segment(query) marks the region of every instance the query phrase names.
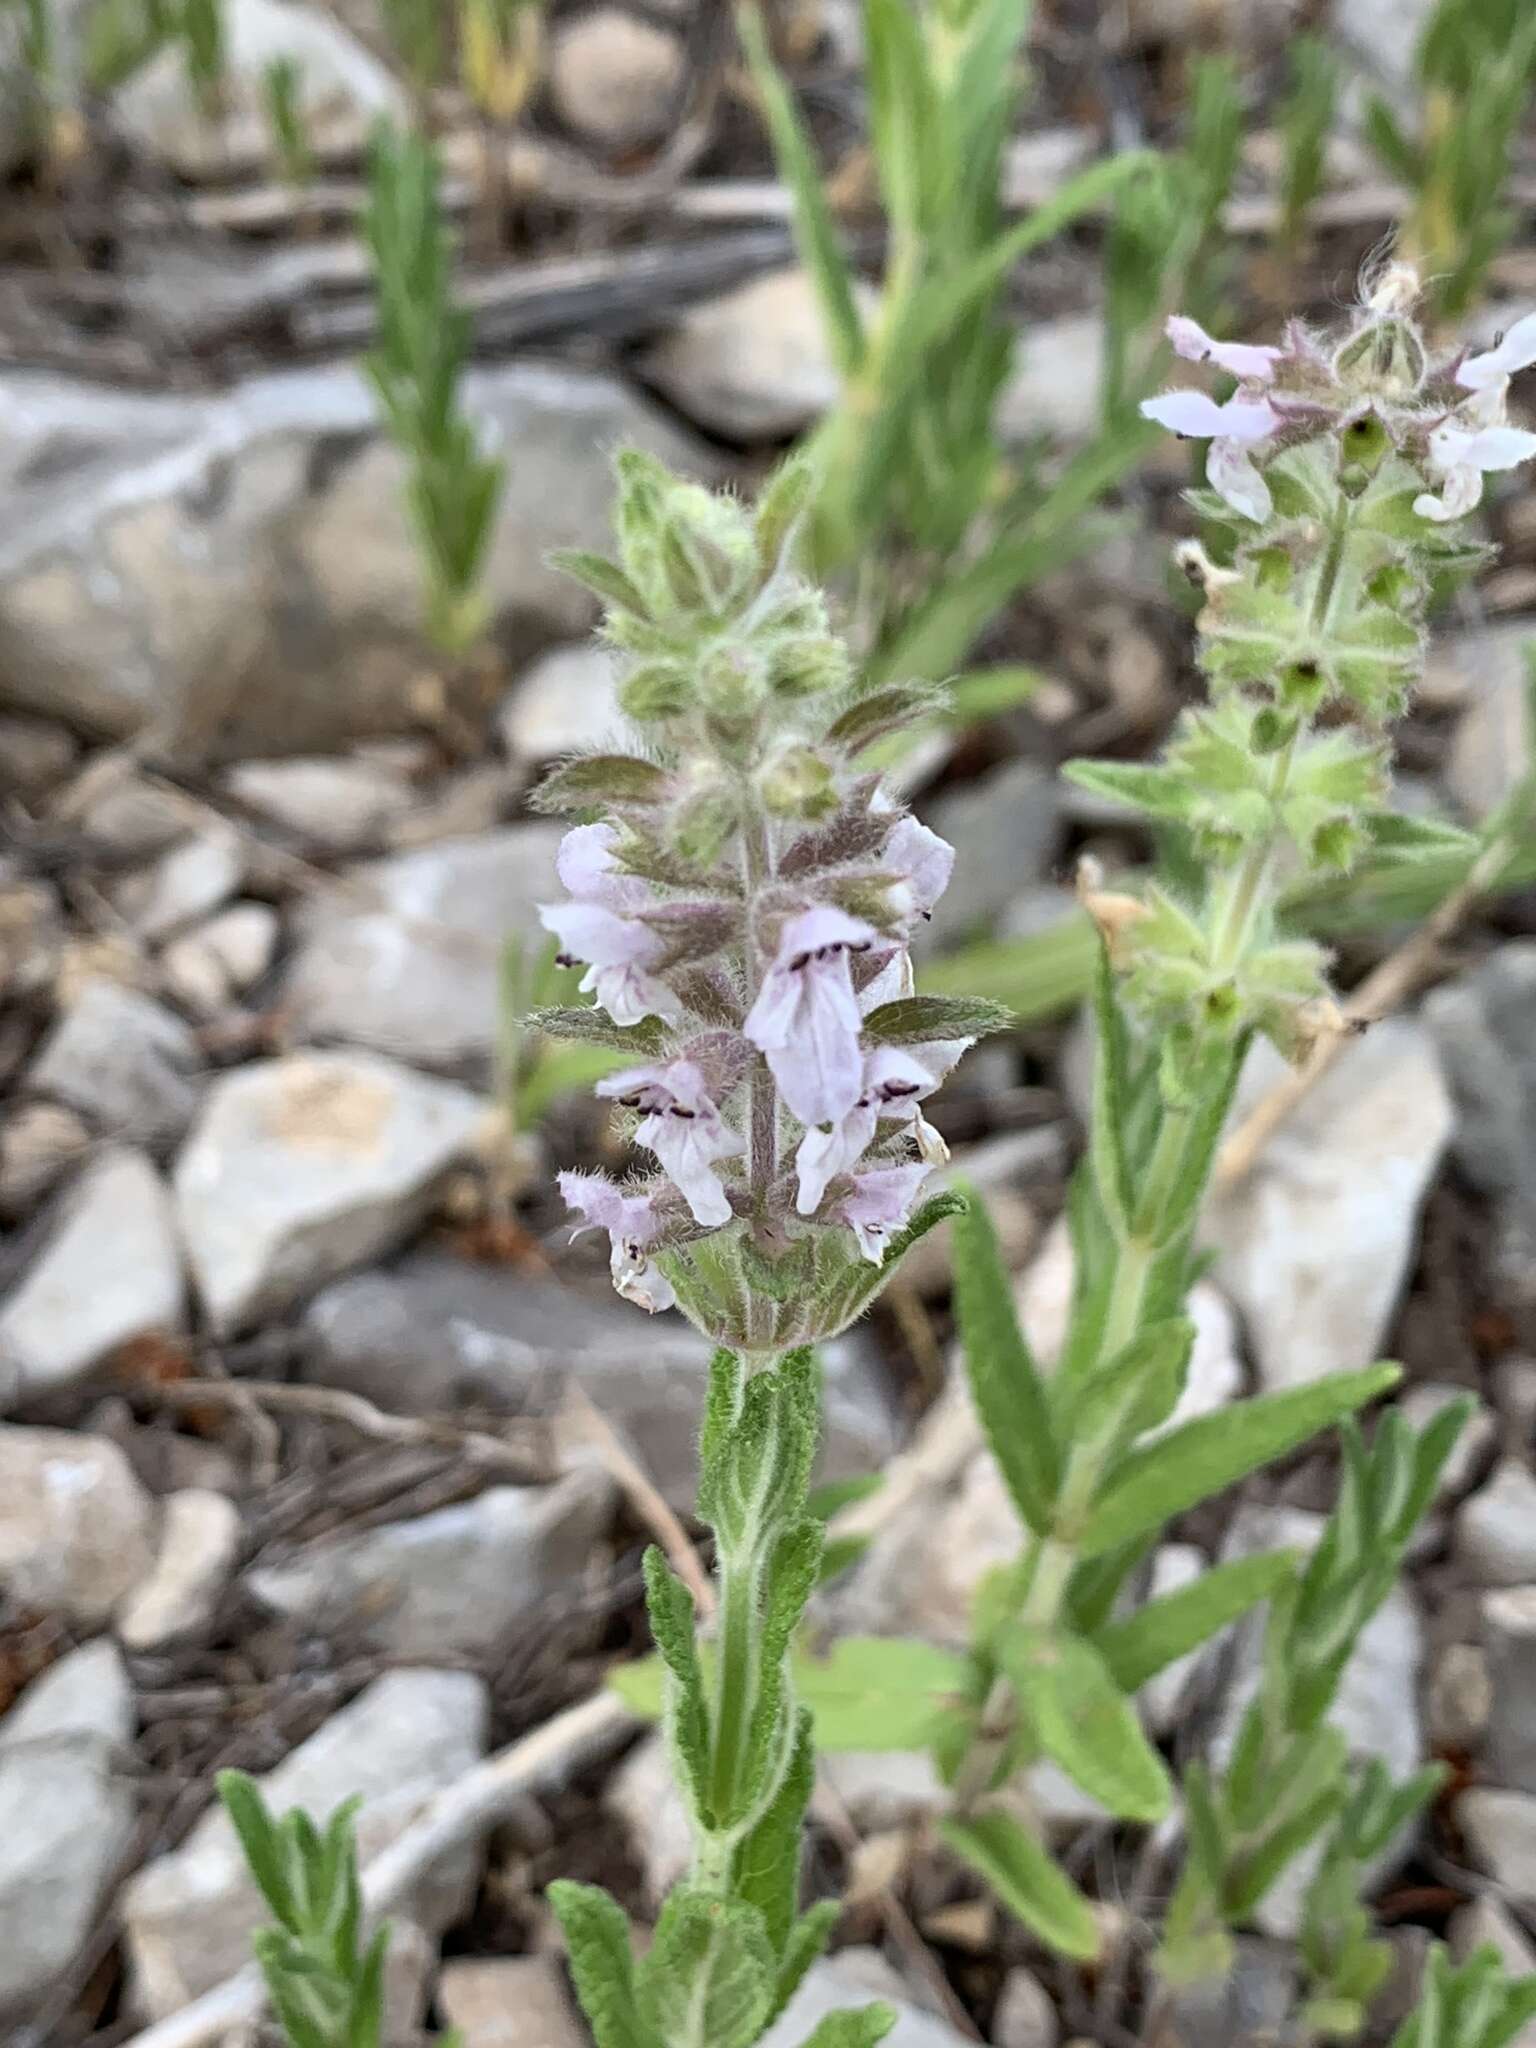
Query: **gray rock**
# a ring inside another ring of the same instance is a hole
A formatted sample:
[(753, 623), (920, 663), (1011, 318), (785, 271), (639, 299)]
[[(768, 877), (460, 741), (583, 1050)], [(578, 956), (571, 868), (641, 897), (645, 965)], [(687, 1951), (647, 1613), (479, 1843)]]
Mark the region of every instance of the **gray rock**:
[(52, 721), (16, 716), (0, 716), (0, 789), (29, 799), (45, 793), (64, 776), (75, 760), (77, 748), (71, 733)]
[(353, 869), (347, 877), (368, 892), (367, 904), (337, 895), (316, 900), (305, 914), (301, 943), (285, 983), (285, 998), (298, 1031), (315, 1039), (345, 1039), (430, 1066), (451, 1067), (488, 1059), (498, 1026), (500, 961), (508, 937), (538, 933), (535, 904), (560, 898), (553, 864), (561, 830), (541, 824), (520, 826), (476, 838), (452, 839)]
[(1514, 1897), (1525, 1904), (1536, 1903), (1536, 1796), (1523, 1792), (1475, 1787), (1462, 1794), (1456, 1805), (1455, 1818), (1474, 1861)]
[(26, 1078), (28, 1089), (63, 1103), (84, 1115), (99, 1132), (155, 1146), (180, 1136), (192, 1119), (197, 1099), (196, 1077), (201, 1063), (195, 1038), (180, 1019), (140, 992), (102, 977), (88, 979), (46, 1039)]
[[(1216, 1278), (1245, 1317), (1262, 1383), (1271, 1390), (1295, 1386), (1336, 1371), (1363, 1367), (1374, 1361), (1405, 1278), (1415, 1240), (1419, 1206), (1451, 1132), (1451, 1107), (1430, 1040), (1423, 1027), (1411, 1019), (1390, 1019), (1351, 1045), (1271, 1141), (1250, 1173), (1210, 1203), (1201, 1232), (1217, 1253)], [(1235, 1115), (1242, 1116), (1287, 1071), (1279, 1055), (1266, 1042), (1254, 1047), (1240, 1084)]]
[(152, 1557), (153, 1503), (133, 1475), (122, 1451), (105, 1437), (64, 1430), (0, 1426), (0, 1586), (21, 1611), (57, 1613), (84, 1625), (101, 1625), (149, 1569)]
[(759, 2048), (800, 2048), (821, 2020), (837, 2010), (863, 2008), (877, 1999), (891, 2005), (897, 2013), (896, 2025), (884, 2038), (885, 2048), (959, 2048), (965, 2037), (946, 2021), (914, 2005), (899, 1978), (883, 1962), (877, 1951), (852, 1949), (814, 1963), (779, 2019), (762, 2038)]
[(596, 746), (623, 729), (614, 698), (619, 665), (613, 651), (592, 640), (551, 649), (535, 661), (513, 684), (498, 710), (497, 723), (503, 747), (514, 763), (537, 764)]
[[(1455, 1913), (1450, 1930), (1450, 1945), (1458, 1960), (1464, 1960), (1480, 1948), (1490, 1945), (1497, 1950), (1504, 1969), (1513, 1978), (1536, 1974), (1536, 1950), (1512, 1915), (1494, 1898), (1486, 1892)], [(1536, 2021), (1528, 2022), (1514, 2038), (1511, 2048), (1531, 2048), (1536, 2041)]]
[(152, 941), (163, 939), (215, 910), (240, 888), (245, 873), (245, 853), (233, 826), (211, 824), (164, 853), (145, 874), (129, 876), (116, 892), (115, 905), (142, 937)]
[(1456, 1554), (1478, 1584), (1486, 1586), (1515, 1586), (1536, 1582), (1536, 1480), (1523, 1462), (1507, 1457), (1497, 1465), (1486, 1484), (1463, 1505), (1456, 1518), (1454, 1537)]
[[(405, 516), (402, 459), (378, 425), (376, 400), (355, 368), (335, 364), (257, 377), (213, 397), (137, 395), (26, 371), (0, 379), (0, 421), (16, 461), (0, 506), (0, 667), (11, 704), (118, 738), (152, 726), (169, 747), (193, 760), (328, 748), (362, 734), (411, 727), (424, 666), (419, 556)], [(464, 402), (489, 441), (516, 451), (486, 561), (485, 586), (496, 632), (515, 656), (591, 628), (596, 601), (547, 562), (551, 548), (608, 546), (612, 447), (632, 441), (697, 474), (714, 471), (714, 460), (621, 386), (592, 372), (520, 361), (467, 377)]]
[(165, 947), (159, 962), (169, 990), (194, 1013), (208, 1017), (217, 1016), (260, 979), (272, 962), (281, 931), (278, 914), (271, 906), (254, 901), (234, 904)]
[(1481, 1602), (1482, 1633), (1487, 1657), (1489, 1700), (1486, 1752), (1491, 1777), (1500, 1787), (1536, 1794), (1536, 1584), (1490, 1591)]
[[(779, 441), (801, 434), (836, 403), (841, 387), (816, 289), (807, 270), (794, 267), (764, 273), (719, 298), (686, 309), (673, 329), (649, 349), (642, 360), (643, 373), (689, 418), (709, 431), (744, 444)], [(866, 317), (878, 306), (878, 294), (862, 287), (858, 295)]]
[(607, 149), (632, 147), (659, 140), (673, 119), (686, 70), (682, 47), (675, 35), (614, 6), (601, 6), (566, 20), (553, 39), (547, 64), (552, 102), (562, 121), (581, 138)]
[(170, 1195), (149, 1161), (136, 1151), (111, 1147), (95, 1158), (63, 1198), (58, 1219), (24, 1279), (0, 1309), (0, 1409), (26, 1395), (61, 1386), (83, 1376), (126, 1341), (153, 1332), (176, 1332), (184, 1328), (184, 1287)]
[(1474, 1751), (1479, 1747), (1487, 1729), (1493, 1705), (1488, 1656), (1479, 1645), (1453, 1642), (1445, 1646), (1435, 1661), (1426, 1690), (1426, 1719), (1432, 1747), (1438, 1752), (1449, 1750)]
[(467, 1502), (351, 1536), (315, 1541), (288, 1562), (266, 1564), (248, 1573), (244, 1583), (266, 1607), (281, 1614), (354, 1629), (371, 1645), (395, 1657), (422, 1661), (504, 1653), (515, 1630), (561, 1599), (577, 1593), (612, 1506), (612, 1487), (596, 1469), (579, 1469), (549, 1487), (494, 1486)]
[(1295, 2010), (1297, 1967), (1293, 1951), (1277, 1943), (1250, 1936), (1239, 1936), (1232, 1970), (1224, 1977), (1191, 1987), (1177, 1994), (1172, 2015), (1172, 2030), (1181, 2048), (1260, 2048), (1260, 2044), (1277, 2038)]
[(242, 762), (225, 771), (224, 785), (239, 802), (316, 847), (339, 853), (363, 851), (381, 841), (387, 828), (405, 813), (413, 800), (409, 785), (398, 772), (368, 759), (317, 757)]
[(623, 1826), (643, 1874), (645, 1896), (653, 1909), (659, 1906), (669, 1889), (686, 1873), (692, 1857), (693, 1841), (689, 1819), (660, 1735), (649, 1735), (636, 1745), (610, 1776), (604, 1795), (604, 1804)]
[(437, 2000), (445, 2024), (462, 2037), (466, 2048), (586, 2048), (587, 2038), (556, 1959), (545, 1954), (502, 1958), (457, 1959), (444, 1966), (437, 1983)]
[(0, 1129), (0, 1211), (10, 1218), (26, 1214), (90, 1145), (90, 1132), (75, 1111), (47, 1102), (15, 1104)]
[(224, 1493), (204, 1488), (187, 1488), (174, 1492), (164, 1501), (157, 1554), (148, 1576), (132, 1591), (117, 1615), (117, 1634), (131, 1651), (148, 1651), (196, 1633), (210, 1621), (234, 1567), (240, 1543), (241, 1521), (236, 1506)]
[[(306, 1310), (306, 1328), (314, 1343), (312, 1373), (320, 1382), (353, 1390), (393, 1413), (451, 1413), (474, 1406), (505, 1414), (555, 1412), (573, 1382), (623, 1436), (653, 1481), (680, 1510), (691, 1506), (697, 1479), (695, 1435), (710, 1347), (679, 1319), (656, 1319), (637, 1348), (633, 1310), (614, 1299), (587, 1296), (537, 1276), (426, 1252), (409, 1255), (391, 1270), (360, 1273), (324, 1290)], [(838, 1478), (881, 1468), (897, 1445), (897, 1422), (888, 1386), (857, 1333), (823, 1349), (825, 1408), (820, 1477)]]
[(1028, 883), (1042, 881), (1055, 845), (1060, 797), (1055, 779), (1035, 763), (1020, 758), (982, 779), (943, 795), (925, 808), (924, 821), (956, 848), (956, 863), (941, 910), (945, 942), (952, 945), (992, 926)]
[(1014, 371), (1003, 391), (998, 414), (998, 428), (1004, 438), (1023, 442), (1041, 435), (1070, 443), (1091, 438), (1100, 426), (1100, 400), (1104, 363), (1104, 321), (1098, 313), (1067, 315), (1028, 326), (1018, 347)]
[[(362, 1798), (357, 1827), (360, 1858), (366, 1864), (402, 1832), (433, 1793), (471, 1767), (484, 1750), (488, 1710), (485, 1685), (470, 1673), (402, 1669), (380, 1677), (260, 1781), (267, 1800), (278, 1813), (301, 1805), (321, 1827), (334, 1808), (352, 1795)], [(251, 1931), (267, 1917), (223, 1811), (214, 1804), (177, 1850), (148, 1864), (124, 1888), (120, 1901), (135, 2008), (151, 2021), (163, 2018), (247, 1963)], [(464, 1909), (482, 1858), (479, 1844), (452, 1849), (423, 1879), (404, 1907), (410, 1918), (435, 1935)]]
[(819, 1756), (818, 1769), (861, 1834), (870, 1835), (911, 1826), (940, 1811), (947, 1792), (930, 1751), (836, 1751)]
[(1027, 1968), (1015, 1967), (1007, 1974), (993, 2015), (991, 2032), (994, 2048), (1056, 2048), (1060, 2037), (1060, 2027), (1055, 2005), (1039, 1980)]
[(1536, 1295), (1536, 941), (1503, 946), (1472, 973), (1434, 993), (1425, 1008), (1449, 1083), (1456, 1111), (1455, 1156), (1467, 1178), (1496, 1201), (1500, 1238), (1499, 1261), (1522, 1296)]
[(0, 2015), (23, 2021), (74, 1958), (90, 1933), (131, 1837), (135, 1803), (131, 1775), (124, 1767), (134, 1724), (133, 1699), (120, 1655), (112, 1643), (101, 1639), (69, 1654), (32, 1683), (0, 1724)]
[[(1425, 1738), (1417, 1699), (1425, 1643), (1418, 1605), (1409, 1585), (1400, 1582), (1363, 1630), (1328, 1718), (1346, 1737), (1352, 1756), (1382, 1759), (1394, 1781), (1406, 1778), (1426, 1762)], [(1324, 1517), (1291, 1508), (1242, 1505), (1233, 1519), (1228, 1555), (1239, 1556), (1286, 1547), (1306, 1553), (1315, 1546), (1325, 1525)], [(1316, 1843), (1288, 1866), (1255, 1915), (1263, 1934), (1293, 1940), (1299, 1929), (1306, 1888), (1316, 1864), (1319, 1847)], [(1247, 1622), (1239, 1635), (1238, 1671), (1224, 1703), (1213, 1739), (1214, 1752), (1224, 1759), (1235, 1740), (1242, 1715), (1257, 1685), (1262, 1623)], [(1411, 1831), (1386, 1849), (1371, 1867), (1368, 1887), (1398, 1867), (1411, 1845)]]
[(1529, 638), (1516, 621), (1445, 642), (1436, 650), (1436, 667), (1457, 677), (1469, 699), (1457, 723), (1446, 768), (1447, 785), (1465, 813), (1474, 820), (1484, 820), (1512, 790), (1536, 739), (1527, 729), (1525, 648)]
[(225, 61), (221, 109), (211, 120), (191, 84), (182, 51), (172, 43), (117, 88), (113, 96), (113, 122), (137, 148), (188, 176), (219, 174), (270, 159), (274, 153), (263, 76), (271, 64), (284, 59), (297, 66), (299, 108), (311, 149), (321, 158), (357, 151), (377, 117), (405, 122), (410, 108), (402, 88), (361, 43), (319, 9), (282, 0), (222, 0)]
[(459, 1087), (429, 1079), (372, 1054), (332, 1052), (294, 1055), (233, 1070), (215, 1082), (176, 1165), (175, 1192), (182, 1233), (199, 1295), (213, 1327), (226, 1333), (286, 1308), (334, 1277), (383, 1251), (404, 1236), (426, 1211), (445, 1173), (473, 1147), (485, 1113), (479, 1099)]

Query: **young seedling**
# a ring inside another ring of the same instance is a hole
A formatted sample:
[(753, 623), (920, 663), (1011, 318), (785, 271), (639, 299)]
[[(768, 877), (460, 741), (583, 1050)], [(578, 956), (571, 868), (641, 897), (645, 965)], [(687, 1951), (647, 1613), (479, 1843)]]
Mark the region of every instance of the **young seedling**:
[(1320, 35), (1302, 35), (1291, 45), (1289, 85), (1281, 111), (1280, 128), (1284, 154), (1281, 188), (1281, 217), (1277, 240), (1286, 268), (1293, 269), (1307, 250), (1309, 231), (1309, 212), (1324, 186), (1328, 143), (1333, 130), (1339, 82), (1339, 64), (1328, 42)]
[(460, 385), (468, 344), (468, 323), (452, 299), (452, 247), (440, 207), (438, 164), (431, 141), (414, 133), (401, 135), (386, 123), (378, 127), (372, 144), (365, 232), (373, 264), (378, 313), (378, 339), (364, 366), (379, 398), (387, 425), (408, 462), (407, 507), (425, 570), (427, 632), (434, 646), (449, 660), (460, 660), (477, 645), (488, 621), (481, 580), (505, 477), (502, 461), (484, 452), (480, 435), (460, 405)]
[(379, 2048), (383, 2026), (384, 1971), (389, 1935), (385, 1925), (364, 1940), (354, 1825), (356, 1800), (337, 1807), (322, 1832), (301, 1808), (274, 1819), (253, 1779), (230, 1769), (219, 1774), (218, 1789), (250, 1870), (275, 1923), (257, 1932), (253, 1943), (274, 2013), (291, 2048)]
[(865, 0), (871, 143), (889, 233), (885, 271), (876, 304), (866, 313), (807, 134), (753, 4), (739, 9), (741, 33), (781, 171), (793, 195), (798, 246), (815, 286), (843, 394), (810, 443), (818, 480), (810, 531), (811, 559), (820, 574), (848, 583), (855, 593), (857, 639), (876, 677), (944, 676), (963, 661), (978, 633), (1022, 588), (1081, 549), (1093, 529), (1084, 516), (1135, 457), (1143, 438), (1134, 428), (1090, 447), (1049, 484), (1031, 460), (1022, 470), (1000, 441), (999, 406), (1012, 369), (1015, 338), (1005, 301), (1014, 266), (1083, 215), (1148, 174), (1149, 159), (1133, 152), (1089, 168), (1018, 225), (1002, 214), (1001, 179), (1030, 9), (1027, 0), (949, 0), (924, 8), (908, 0)]
[(172, 15), (181, 39), (188, 80), (205, 118), (215, 119), (221, 110), (226, 80), (226, 51), (222, 0), (171, 0), (180, 11)]
[(272, 60), (263, 74), (263, 90), (274, 149), (282, 175), (287, 183), (296, 190), (302, 190), (313, 181), (315, 167), (301, 95), (302, 70), (293, 57), (280, 57)]
[(473, 105), (489, 122), (506, 125), (518, 118), (538, 78), (541, 55), (544, 0), (458, 0), (460, 70), (463, 86)]
[(1521, 0), (1440, 0), (1423, 31), (1414, 63), (1419, 95), (1416, 124), (1405, 123), (1382, 96), (1374, 96), (1367, 106), (1366, 133), (1388, 169), (1406, 184), (1414, 200), (1403, 238), (1403, 252), (1426, 276), (1436, 314), (1447, 322), (1462, 318), (1474, 305), (1491, 262), (1507, 241), (1516, 221), (1504, 198), (1512, 149), (1529, 105), (1536, 64), (1536, 14)]

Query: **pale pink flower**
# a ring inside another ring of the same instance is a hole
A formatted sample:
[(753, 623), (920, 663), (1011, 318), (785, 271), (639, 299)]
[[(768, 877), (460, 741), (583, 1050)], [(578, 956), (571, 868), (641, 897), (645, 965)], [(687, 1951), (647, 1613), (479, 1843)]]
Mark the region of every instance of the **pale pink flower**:
[(1536, 312), (1522, 317), (1504, 334), (1493, 349), (1468, 357), (1456, 371), (1456, 380), (1463, 388), (1475, 391), (1493, 389), (1502, 390), (1509, 376), (1536, 363)]
[(743, 1027), (748, 1040), (765, 1054), (782, 1097), (792, 1113), (807, 1126), (835, 1122), (854, 1106), (862, 1085), (861, 1016), (848, 965), (850, 948), (867, 948), (878, 937), (872, 927), (832, 906), (818, 905), (784, 921), (777, 950)]
[(1507, 425), (1503, 411), (1503, 385), (1501, 381), (1480, 387), (1460, 413), (1445, 420), (1429, 437), (1428, 463), (1442, 481), (1439, 494), (1423, 492), (1414, 500), (1414, 511), (1437, 524), (1453, 521), (1471, 512), (1482, 499), (1484, 474), (1511, 469), (1536, 455), (1536, 435)]
[(623, 836), (612, 824), (594, 823), (575, 827), (565, 833), (556, 856), (556, 871), (562, 884), (576, 901), (597, 904), (616, 911), (632, 913), (647, 907), (656, 899), (645, 880), (621, 872), (615, 852)]
[(902, 878), (892, 893), (892, 912), (908, 929), (919, 920), (926, 920), (949, 883), (955, 860), (955, 849), (933, 831), (909, 815), (901, 817), (891, 831), (881, 856), (881, 865)]
[(649, 1257), (647, 1250), (665, 1226), (648, 1194), (627, 1194), (604, 1174), (566, 1171), (557, 1176), (560, 1192), (567, 1205), (584, 1219), (572, 1233), (573, 1238), (591, 1227), (605, 1229), (610, 1237), (610, 1268), (615, 1289), (622, 1297), (653, 1313), (672, 1307), (676, 1298), (671, 1283)]
[(873, 1168), (855, 1177), (853, 1189), (836, 1203), (831, 1219), (847, 1226), (855, 1234), (862, 1257), (875, 1265), (883, 1262), (892, 1236), (906, 1224), (923, 1185), (932, 1170), (924, 1163)]
[(971, 1041), (967, 1040), (920, 1048), (878, 1046), (865, 1053), (861, 1092), (855, 1104), (841, 1119), (825, 1128), (808, 1128), (795, 1155), (798, 1175), (797, 1211), (805, 1217), (815, 1214), (833, 1177), (851, 1171), (874, 1140), (880, 1121), (910, 1123), (923, 1158), (929, 1164), (940, 1164), (949, 1155), (941, 1137), (924, 1120), (919, 1104), (938, 1087), (940, 1081)]
[(1176, 389), (1141, 402), (1141, 413), (1182, 437), (1212, 441), (1206, 472), (1211, 486), (1234, 509), (1260, 524), (1272, 514), (1272, 500), (1267, 483), (1252, 461), (1249, 449), (1268, 439), (1280, 425), (1280, 417), (1266, 398), (1237, 395), (1220, 404), (1203, 392)]
[(652, 1151), (683, 1195), (696, 1221), (703, 1226), (718, 1226), (731, 1220), (732, 1208), (714, 1164), (744, 1151), (742, 1139), (724, 1122), (696, 1062), (685, 1057), (630, 1069), (606, 1078), (597, 1084), (597, 1093), (643, 1112), (635, 1133), (636, 1141)]
[(1165, 332), (1176, 353), (1185, 360), (1210, 363), (1238, 378), (1268, 382), (1273, 378), (1275, 366), (1284, 351), (1272, 346), (1222, 342), (1214, 339), (1191, 317), (1173, 314), (1166, 323)]
[(615, 1024), (628, 1027), (653, 1014), (672, 1024), (682, 1022), (683, 1008), (674, 993), (651, 971), (665, 954), (665, 943), (659, 935), (637, 919), (592, 902), (537, 906), (541, 923), (557, 937), (565, 964), (584, 964), (588, 969), (579, 985), (582, 992), (591, 993)]

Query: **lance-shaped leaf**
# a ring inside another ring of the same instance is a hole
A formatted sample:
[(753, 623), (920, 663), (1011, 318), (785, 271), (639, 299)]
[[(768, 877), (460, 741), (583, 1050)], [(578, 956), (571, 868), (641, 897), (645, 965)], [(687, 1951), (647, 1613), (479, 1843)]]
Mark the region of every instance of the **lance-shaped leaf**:
[(1060, 1464), (1049, 1398), (1021, 1328), (1005, 1263), (986, 1207), (974, 1192), (955, 1221), (953, 1237), (956, 1311), (973, 1397), (996, 1462), (1024, 1522), (1038, 1534), (1046, 1533), (1060, 1480)]
[(665, 769), (652, 762), (636, 756), (593, 754), (574, 757), (552, 769), (528, 799), (535, 810), (547, 813), (579, 812), (600, 807), (654, 806), (667, 802), (672, 792), (672, 778)]
[(1011, 1013), (1002, 1005), (983, 998), (922, 995), (893, 1000), (874, 1009), (864, 1018), (863, 1035), (867, 1042), (900, 1045), (975, 1038), (1008, 1028), (1012, 1021)]
[(661, 1551), (653, 1545), (645, 1554), (643, 1565), (648, 1612), (658, 1649), (670, 1673), (669, 1732), (673, 1761), (694, 1815), (705, 1826), (714, 1820), (707, 1807), (710, 1758), (710, 1727), (696, 1642), (696, 1617), (691, 1594), (668, 1565)]
[(995, 1633), (995, 1649), (1039, 1746), (1078, 1786), (1116, 1816), (1150, 1822), (1163, 1818), (1172, 1802), (1172, 1785), (1162, 1760), (1149, 1743), (1129, 1700), (1116, 1684), (1101, 1656), (1090, 1644), (1067, 1633), (1013, 1624)]
[(607, 1047), (632, 1055), (637, 1064), (658, 1054), (665, 1043), (666, 1031), (659, 1019), (647, 1018), (633, 1026), (614, 1025), (602, 1009), (577, 1005), (545, 1008), (533, 1011), (527, 1020), (528, 1028), (553, 1038), (599, 1047)]
[(733, 1892), (759, 1913), (775, 1955), (782, 1960), (794, 1925), (798, 1898), (803, 1824), (814, 1781), (815, 1761), (809, 1712), (802, 1709), (797, 1717), (789, 1764), (771, 1806), (740, 1844), (736, 1852), (733, 1879)]
[(1289, 1578), (1295, 1569), (1296, 1553), (1281, 1551), (1234, 1560), (1207, 1571), (1187, 1586), (1150, 1601), (1125, 1618), (1109, 1622), (1093, 1634), (1092, 1642), (1117, 1685), (1132, 1695), (1160, 1671), (1196, 1649), (1237, 1620)]
[(552, 565), (585, 585), (613, 607), (630, 612), (643, 619), (650, 616), (647, 602), (638, 588), (618, 564), (596, 553), (578, 550), (555, 551), (550, 558)]
[(897, 2015), (891, 2007), (878, 2003), (862, 2009), (839, 2011), (824, 2017), (803, 2044), (803, 2048), (873, 2048), (887, 2036), (896, 2023)]
[(811, 1966), (825, 1952), (841, 1912), (841, 1905), (835, 1900), (825, 1900), (812, 1906), (794, 1922), (784, 1945), (770, 2020), (776, 2019), (800, 1985)]
[(789, 92), (774, 63), (757, 6), (745, 4), (737, 9), (738, 27), (780, 168), (793, 198), (796, 242), (820, 298), (834, 361), (843, 377), (857, 372), (865, 353), (865, 341), (849, 268), (807, 136)]
[(1004, 1905), (1046, 1944), (1071, 1958), (1089, 1963), (1099, 1953), (1100, 1933), (1091, 1905), (1053, 1859), (1049, 1851), (1012, 1816), (996, 1809), (971, 1816), (950, 1818), (941, 1823), (940, 1832), (947, 1845), (990, 1884)]
[(662, 2044), (638, 2011), (634, 1966), (627, 1919), (619, 1905), (602, 1888), (559, 1879), (548, 1886), (546, 1897), (564, 1933), (576, 1992), (598, 2048), (662, 2048)]
[(819, 1751), (904, 1751), (923, 1747), (932, 1736), (938, 1720), (965, 1692), (969, 1668), (964, 1657), (915, 1639), (846, 1636), (837, 1640), (827, 1656), (797, 1655), (791, 1663), (796, 1696), (814, 1715), (816, 1745)]
[(1096, 1029), (1089, 1156), (1104, 1209), (1119, 1233), (1129, 1232), (1131, 1212), (1131, 1181), (1125, 1137), (1132, 1126), (1132, 1098), (1128, 1029), (1119, 1004), (1107, 946), (1102, 946), (1094, 986), (1094, 1013)]
[(1401, 1376), (1398, 1366), (1383, 1364), (1359, 1371), (1333, 1375), (1308, 1385), (1232, 1404), (1219, 1413), (1196, 1418), (1122, 1459), (1092, 1509), (1079, 1545), (1082, 1556), (1095, 1556), (1162, 1527), (1167, 1521), (1287, 1453), (1391, 1389)]
[(943, 702), (931, 692), (915, 686), (891, 685), (861, 697), (840, 715), (830, 727), (827, 737), (835, 745), (857, 752), (888, 733), (901, 731), (938, 710)]
[(776, 1976), (775, 1959), (759, 1913), (744, 1903), (685, 1883), (672, 1890), (657, 1922), (653, 1944), (640, 1973), (640, 2011), (647, 2024), (668, 2048), (754, 2048), (771, 2010)]

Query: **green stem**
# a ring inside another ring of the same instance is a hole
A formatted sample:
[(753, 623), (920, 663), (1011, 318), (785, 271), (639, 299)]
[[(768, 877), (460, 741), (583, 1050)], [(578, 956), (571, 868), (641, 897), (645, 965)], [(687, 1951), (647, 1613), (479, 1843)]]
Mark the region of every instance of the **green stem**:
[(710, 1802), (718, 1822), (727, 1826), (735, 1810), (757, 1684), (758, 1570), (756, 1555), (742, 1557), (721, 1554), (720, 1567), (721, 1594), (717, 1643)]

